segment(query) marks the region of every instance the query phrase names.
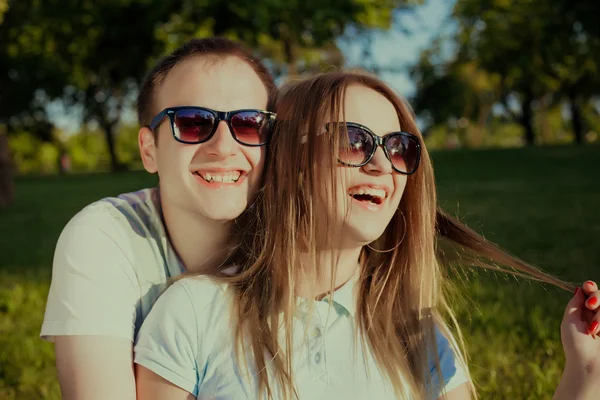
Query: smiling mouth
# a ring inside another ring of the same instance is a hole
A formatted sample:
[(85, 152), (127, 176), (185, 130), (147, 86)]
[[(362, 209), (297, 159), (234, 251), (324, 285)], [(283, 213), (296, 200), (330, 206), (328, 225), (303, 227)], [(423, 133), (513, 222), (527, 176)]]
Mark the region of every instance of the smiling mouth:
[(241, 171), (218, 172), (209, 173), (211, 172), (206, 172), (194, 171), (193, 173), (208, 183), (235, 183), (239, 180), (242, 175)]
[(353, 198), (358, 201), (369, 204), (377, 205), (381, 205), (384, 201), (387, 196), (386, 192), (381, 189), (362, 188), (358, 189), (351, 189), (348, 194)]
[(382, 204), (383, 200), (383, 199), (376, 197), (368, 195), (351, 195), (353, 198), (361, 202), (365, 202), (373, 204), (378, 205)]

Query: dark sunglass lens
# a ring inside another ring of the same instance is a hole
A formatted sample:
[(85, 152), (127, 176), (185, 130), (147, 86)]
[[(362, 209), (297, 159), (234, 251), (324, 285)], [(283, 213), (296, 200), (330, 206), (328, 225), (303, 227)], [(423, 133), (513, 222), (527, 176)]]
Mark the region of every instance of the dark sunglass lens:
[(235, 136), (239, 142), (249, 145), (256, 145), (265, 144), (268, 138), (270, 126), (270, 118), (265, 112), (257, 111), (243, 111), (234, 114), (231, 118), (231, 126)]
[(419, 156), (419, 145), (417, 139), (409, 136), (399, 134), (388, 137), (386, 144), (386, 148), (393, 166), (398, 170), (404, 173), (413, 173), (417, 167)]
[(340, 142), (339, 160), (344, 163), (350, 165), (359, 165), (364, 163), (371, 153), (374, 145), (372, 137), (365, 131), (359, 127), (349, 126), (346, 127), (340, 126), (341, 133), (346, 132), (346, 136), (342, 135)]
[(207, 140), (214, 128), (215, 122), (215, 115), (209, 111), (200, 109), (193, 109), (191, 108), (178, 110), (175, 114), (175, 136), (180, 140), (187, 143), (199, 143)]

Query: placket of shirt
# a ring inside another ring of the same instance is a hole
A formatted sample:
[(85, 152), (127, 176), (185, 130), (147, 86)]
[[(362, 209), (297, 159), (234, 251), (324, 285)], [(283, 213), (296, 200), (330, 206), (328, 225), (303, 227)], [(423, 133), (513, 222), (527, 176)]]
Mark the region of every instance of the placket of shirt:
[(328, 298), (323, 300), (315, 302), (315, 307), (313, 317), (313, 322), (308, 333), (308, 362), (311, 378), (315, 380), (321, 380), (329, 384), (329, 373), (327, 367), (327, 337), (339, 322), (341, 318), (347, 314), (347, 310), (342, 306), (334, 301), (330, 306)]
[(308, 320), (309, 326), (307, 340), (307, 364), (310, 376), (312, 380), (320, 380), (328, 382), (326, 363), (325, 344), (324, 346), (325, 334), (324, 315), (322, 306), (319, 302), (315, 302), (312, 318), (312, 322)]

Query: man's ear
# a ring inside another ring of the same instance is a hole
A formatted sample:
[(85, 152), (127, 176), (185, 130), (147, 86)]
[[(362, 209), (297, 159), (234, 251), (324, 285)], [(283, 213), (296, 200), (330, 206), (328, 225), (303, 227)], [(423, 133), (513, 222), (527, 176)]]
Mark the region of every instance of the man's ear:
[(138, 144), (141, 157), (145, 170), (150, 173), (154, 173), (158, 172), (157, 151), (157, 145), (154, 133), (147, 127), (143, 127), (139, 129), (138, 138)]

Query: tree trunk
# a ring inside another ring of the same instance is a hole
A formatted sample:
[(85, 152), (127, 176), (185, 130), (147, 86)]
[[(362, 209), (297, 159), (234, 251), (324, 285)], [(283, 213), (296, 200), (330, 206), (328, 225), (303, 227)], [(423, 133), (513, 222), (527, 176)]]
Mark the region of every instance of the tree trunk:
[(580, 107), (574, 94), (570, 94), (569, 97), (570, 102), (571, 120), (574, 136), (576, 144), (583, 144), (583, 119), (582, 119)]
[(552, 94), (548, 93), (540, 98), (540, 106), (536, 117), (538, 128), (538, 135), (541, 139), (541, 143), (546, 145), (552, 143), (555, 139), (556, 134), (552, 130), (550, 123), (549, 118), (550, 107), (552, 102)]
[(283, 42), (285, 56), (288, 69), (288, 74), (291, 78), (298, 74), (297, 65), (297, 57), (295, 45), (290, 38), (286, 38)]
[(109, 122), (102, 124), (105, 132), (105, 136), (110, 156), (111, 160), (111, 171), (114, 172), (124, 170), (125, 168), (124, 164), (120, 163), (116, 154), (115, 148), (114, 137), (114, 130), (115, 124)]
[(471, 131), (470, 132), (471, 137), (470, 140), (470, 146), (476, 148), (480, 148), (484, 146), (486, 141), (486, 126), (488, 118), (492, 108), (492, 104), (481, 104), (478, 113), (474, 126), (470, 127)]
[(13, 166), (12, 160), (8, 143), (7, 135), (0, 132), (0, 208), (10, 205), (14, 200)]
[(521, 104), (522, 111), (520, 121), (521, 124), (525, 130), (525, 138), (527, 146), (531, 146), (535, 145), (535, 136), (533, 124), (533, 114), (532, 110), (533, 96), (531, 91), (526, 91), (524, 98)]

